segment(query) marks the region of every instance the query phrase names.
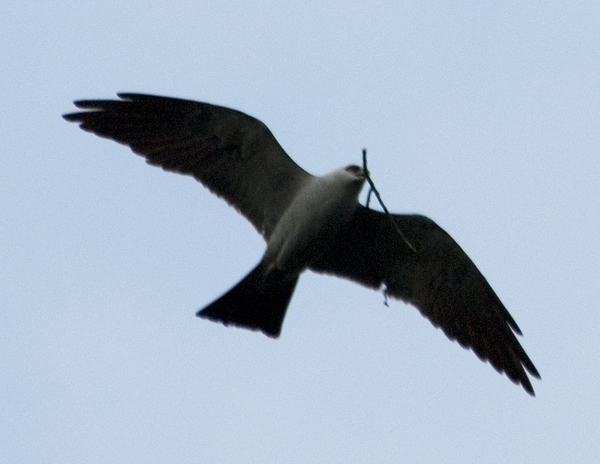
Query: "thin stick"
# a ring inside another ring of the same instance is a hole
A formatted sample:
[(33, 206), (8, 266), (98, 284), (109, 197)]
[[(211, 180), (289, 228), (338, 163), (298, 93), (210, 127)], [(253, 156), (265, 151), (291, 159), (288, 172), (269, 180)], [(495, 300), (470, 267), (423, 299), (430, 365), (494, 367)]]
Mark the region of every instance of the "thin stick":
[(363, 159), (363, 169), (367, 180), (370, 186), (370, 190), (368, 194), (367, 199), (366, 205), (368, 208), (370, 199), (371, 193), (375, 193), (376, 196), (384, 212), (389, 218), (398, 233), (402, 239), (408, 246), (412, 250), (416, 253), (418, 253), (414, 246), (410, 243), (401, 230), (397, 223), (393, 220), (392, 216), (389, 211), (386, 207), (382, 200), (380, 195), (373, 182), (370, 176), (369, 172), (367, 168), (367, 151), (364, 147), (362, 151)]

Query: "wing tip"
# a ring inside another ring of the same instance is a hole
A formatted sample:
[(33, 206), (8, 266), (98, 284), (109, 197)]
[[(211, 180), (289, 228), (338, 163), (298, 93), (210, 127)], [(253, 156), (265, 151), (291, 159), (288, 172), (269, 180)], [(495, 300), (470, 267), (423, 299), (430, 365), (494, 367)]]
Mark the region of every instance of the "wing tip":
[(526, 392), (533, 397), (536, 396), (529, 376), (538, 379), (542, 379), (538, 371), (529, 358), (523, 351), (522, 356), (515, 360), (516, 364), (510, 370), (505, 367), (495, 366), (492, 362), (493, 368), (494, 366), (499, 373), (505, 373), (516, 385), (521, 385)]
[(69, 122), (75, 122), (79, 121), (80, 118), (77, 116), (81, 113), (68, 113), (62, 115), (62, 118)]
[(521, 385), (530, 396), (535, 397), (536, 397), (535, 392), (532, 386), (530, 381), (527, 378), (527, 381), (521, 381), (520, 383)]

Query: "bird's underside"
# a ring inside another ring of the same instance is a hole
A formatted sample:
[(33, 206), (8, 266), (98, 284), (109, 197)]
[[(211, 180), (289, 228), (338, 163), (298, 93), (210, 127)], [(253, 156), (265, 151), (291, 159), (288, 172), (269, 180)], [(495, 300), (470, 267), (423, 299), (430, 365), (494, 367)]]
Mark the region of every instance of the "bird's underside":
[(346, 278), (373, 289), (383, 288), (388, 296), (402, 300), (414, 306), (449, 338), (470, 349), (533, 396), (534, 392), (527, 373), (539, 379), (539, 373), (521, 346), (515, 334), (521, 335), (520, 329), (476, 266), (448, 234), (428, 218), (417, 215), (386, 215), (358, 205), (358, 196), (367, 174), (355, 166), (339, 169), (326, 176), (315, 177), (302, 170), (284, 151), (266, 126), (258, 120), (238, 111), (205, 103), (139, 94), (119, 94), (120, 100), (88, 100), (74, 102), (83, 111), (64, 115), (65, 120), (79, 123), (82, 129), (127, 145), (149, 163), (170, 171), (193, 176), (213, 193), (223, 198), (250, 221), (267, 242), (266, 254), (255, 269), (229, 292), (199, 312), (199, 316), (224, 323), (262, 331), (273, 338), (279, 335), (286, 310), (300, 274), (306, 269)]

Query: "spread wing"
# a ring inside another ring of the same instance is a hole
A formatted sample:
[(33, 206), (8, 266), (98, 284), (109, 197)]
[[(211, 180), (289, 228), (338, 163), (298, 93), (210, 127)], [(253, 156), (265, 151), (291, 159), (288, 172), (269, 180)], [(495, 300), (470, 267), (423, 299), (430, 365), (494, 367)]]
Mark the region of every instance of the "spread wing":
[(161, 167), (165, 170), (193, 176), (215, 194), (223, 198), (245, 216), (263, 236), (267, 239), (299, 187), (311, 177), (286, 154), (270, 131), (261, 121), (235, 110), (203, 103), (172, 98), (138, 94), (124, 93), (118, 95), (121, 100), (86, 100), (74, 102), (77, 107), (87, 111), (68, 114), (62, 116), (68, 121), (79, 123), (82, 129), (129, 146), (135, 153), (144, 156), (149, 164)]
[(351, 279), (368, 287), (379, 288), (383, 285), (387, 295), (400, 299), (415, 306), (436, 327), (441, 328), (450, 339), (458, 341), (463, 347), (472, 349), (481, 360), (490, 362), (495, 369), (506, 374), (514, 382), (522, 385), (527, 392), (535, 395), (526, 371), (538, 379), (539, 373), (517, 340), (515, 333), (521, 335), (520, 329), (483, 276), (466, 254), (447, 233), (428, 218), (416, 215), (391, 215), (414, 250), (407, 245), (396, 229), (387, 215), (360, 206), (344, 231), (321, 259), (311, 265), (311, 269)]

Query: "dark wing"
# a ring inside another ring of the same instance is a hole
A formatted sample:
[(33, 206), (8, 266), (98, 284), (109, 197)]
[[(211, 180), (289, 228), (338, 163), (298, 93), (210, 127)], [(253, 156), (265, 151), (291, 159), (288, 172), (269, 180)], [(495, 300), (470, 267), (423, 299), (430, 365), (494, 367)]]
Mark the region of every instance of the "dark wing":
[(391, 215), (405, 237), (416, 251), (412, 250), (402, 238), (387, 215), (360, 206), (344, 231), (321, 259), (310, 266), (314, 271), (329, 273), (350, 279), (372, 288), (379, 288), (384, 284), (386, 294), (412, 304), (437, 327), (441, 328), (451, 340), (457, 340), (463, 347), (472, 349), (480, 359), (489, 361), (496, 370), (506, 373), (509, 378), (534, 396), (534, 391), (525, 370), (538, 379), (539, 373), (517, 340), (515, 333), (521, 335), (520, 329), (483, 276), (457, 243), (442, 229), (429, 219), (418, 215)]
[(88, 111), (63, 115), (67, 121), (80, 123), (81, 129), (129, 146), (134, 152), (146, 158), (149, 164), (159, 166), (168, 171), (191, 175), (217, 195), (223, 198), (248, 219), (265, 238), (269, 236), (278, 220), (300, 186), (311, 177), (288, 157), (269, 130), (261, 121), (235, 110), (203, 103), (178, 99), (138, 94), (123, 93), (118, 95), (121, 100), (86, 100), (74, 102), (77, 107)]

